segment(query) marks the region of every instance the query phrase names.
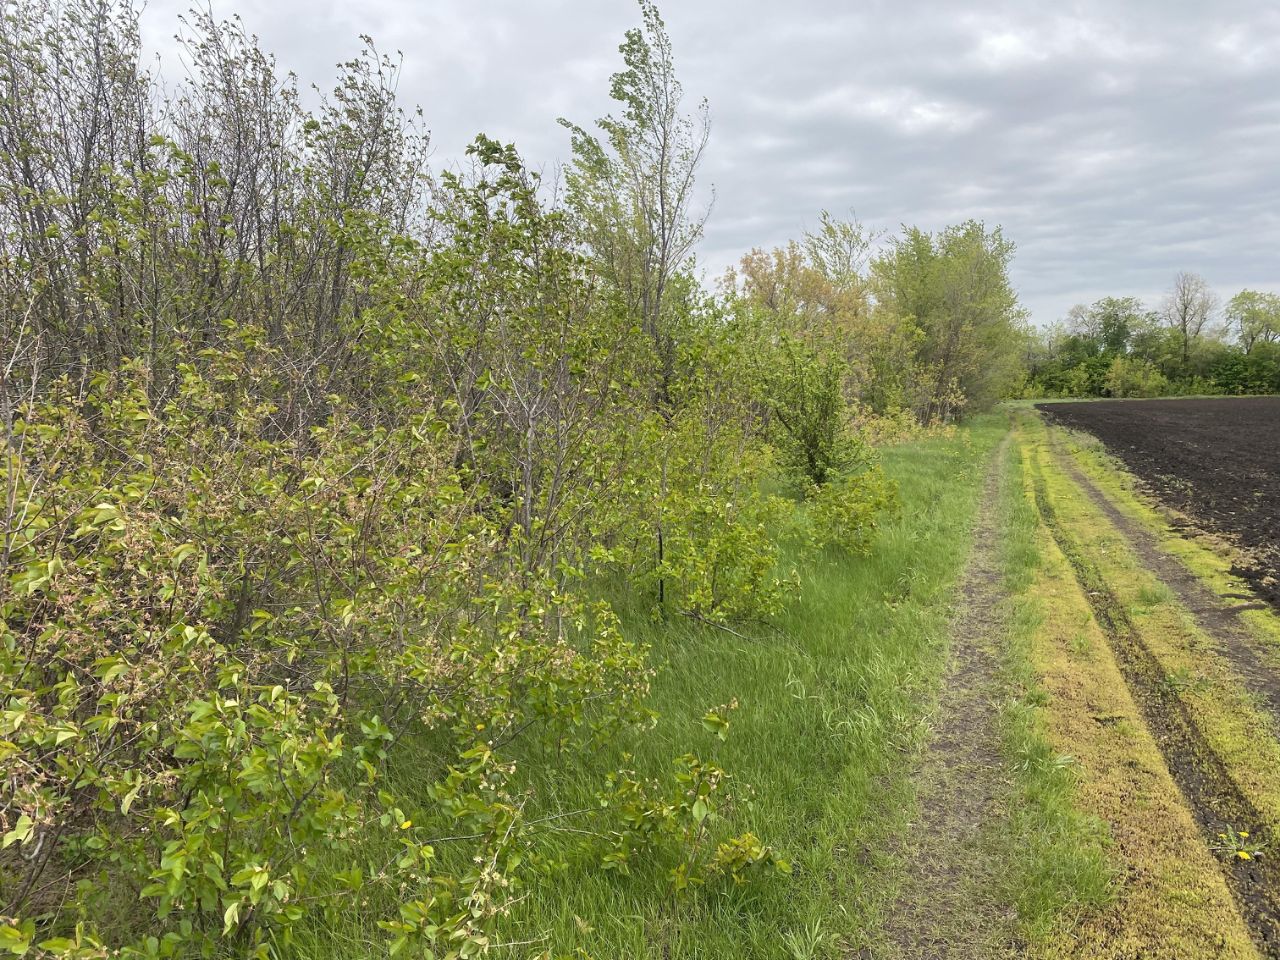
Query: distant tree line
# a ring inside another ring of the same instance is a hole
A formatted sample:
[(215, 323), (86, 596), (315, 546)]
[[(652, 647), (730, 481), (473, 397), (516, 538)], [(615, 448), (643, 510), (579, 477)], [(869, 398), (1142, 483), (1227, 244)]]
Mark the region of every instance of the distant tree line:
[(1243, 289), (1222, 306), (1201, 276), (1180, 272), (1164, 302), (1152, 309), (1134, 297), (1106, 297), (1088, 306), (1073, 306), (1066, 319), (1031, 338), (1023, 393), (1028, 396), (1073, 397), (1147, 397), (1194, 394), (1280, 394), (1280, 294)]

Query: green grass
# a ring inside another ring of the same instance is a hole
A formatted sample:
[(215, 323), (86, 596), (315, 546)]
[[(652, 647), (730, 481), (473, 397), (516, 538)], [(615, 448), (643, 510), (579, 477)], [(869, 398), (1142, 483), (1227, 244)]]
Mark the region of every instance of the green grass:
[[(726, 883), (676, 895), (661, 859), (627, 877), (605, 872), (579, 853), (583, 838), (572, 830), (550, 831), (541, 844), (550, 869), (526, 890), (502, 935), (509, 956), (710, 958), (835, 958), (862, 944), (893, 894), (893, 839), (905, 829), (913, 798), (909, 775), (923, 736), (926, 713), (944, 662), (951, 590), (966, 556), (977, 494), (991, 449), (1008, 428), (1006, 416), (979, 418), (956, 436), (887, 448), (883, 464), (900, 486), (901, 513), (885, 525), (870, 557), (854, 558), (831, 552), (800, 569), (801, 591), (779, 621), (750, 640), (688, 622), (653, 623), (644, 611), (621, 608), (626, 628), (652, 643), (657, 673), (649, 704), (660, 716), (652, 731), (594, 754), (526, 764), (525, 780), (534, 790), (535, 816), (591, 806), (604, 774), (631, 753), (630, 765), (643, 776), (668, 777), (673, 758), (690, 751), (728, 770), (740, 802), (733, 814), (732, 833), (751, 830), (792, 864), (792, 874), (771, 873), (741, 888)], [(316, 960), (370, 956), (375, 936), (366, 906), (355, 902), (330, 928), (300, 934), (292, 954)], [(707, 709), (736, 698), (739, 703), (725, 743), (703, 730), (698, 720)]]
[[(888, 890), (879, 870), (889, 863), (887, 838), (901, 828), (911, 795), (906, 761), (921, 738), (923, 709), (942, 665), (949, 590), (963, 562), (982, 463), (1004, 428), (1003, 418), (984, 420), (957, 437), (886, 450), (885, 468), (899, 482), (903, 511), (884, 530), (870, 558), (829, 555), (801, 570), (801, 595), (773, 629), (750, 641), (692, 625), (659, 625), (629, 614), (627, 626), (648, 636), (661, 667), (651, 697), (660, 719), (656, 728), (633, 747), (638, 771), (657, 775), (668, 769), (672, 758), (692, 748), (732, 773), (739, 793), (749, 786), (750, 798), (737, 813), (734, 831), (751, 830), (793, 863), (792, 876), (773, 875), (743, 890), (703, 889), (692, 895), (672, 895), (660, 869), (622, 879), (581, 864), (533, 890), (513, 939), (542, 941), (552, 956), (578, 948), (592, 957), (833, 957), (872, 924)], [(697, 720), (707, 708), (736, 698), (739, 702), (728, 741), (723, 744), (701, 730)], [(589, 801), (566, 777), (558, 785), (558, 806), (569, 807)], [(603, 768), (617, 756), (596, 757)]]
[[(919, 741), (923, 703), (941, 665), (948, 590), (962, 562), (982, 460), (1002, 428), (998, 421), (987, 421), (957, 438), (887, 450), (885, 466), (900, 484), (903, 513), (885, 528), (872, 556), (858, 560), (832, 554), (801, 571), (801, 595), (771, 631), (752, 641), (690, 625), (659, 625), (628, 615), (628, 627), (648, 635), (660, 666), (651, 701), (661, 718), (653, 733), (634, 746), (636, 769), (660, 775), (675, 756), (692, 747), (732, 773), (738, 790), (751, 789), (732, 829), (753, 831), (793, 863), (792, 876), (773, 875), (743, 890), (705, 889), (691, 895), (672, 895), (659, 868), (630, 878), (611, 877), (585, 864), (534, 890), (514, 939), (545, 938), (552, 956), (578, 948), (591, 957), (818, 957), (839, 955), (841, 942), (871, 925), (885, 889), (876, 871), (887, 863), (886, 838), (899, 828), (910, 796), (905, 759)], [(707, 708), (736, 698), (740, 703), (728, 741), (722, 744), (701, 730), (697, 720)], [(560, 806), (586, 802), (562, 783)]]
[(1043, 562), (1037, 542), (1040, 518), (1027, 494), (1020, 447), (1011, 443), (1006, 469), (1010, 472), (1000, 513), (1004, 521), (1003, 573), (1010, 595), (1010, 624), (1004, 669), (1010, 697), (1004, 712), (1005, 749), (1016, 778), (1019, 794), (1011, 812), (1009, 831), (1000, 837), (1001, 855), (1008, 865), (1003, 896), (1016, 906), (1025, 936), (1033, 943), (1045, 942), (1071, 916), (1106, 903), (1110, 898), (1114, 870), (1108, 860), (1106, 824), (1078, 809), (1076, 794), (1077, 772), (1075, 758), (1055, 751), (1047, 736), (1045, 711), (1051, 701), (1040, 681), (1035, 652), (1045, 626), (1043, 601), (1037, 588)]

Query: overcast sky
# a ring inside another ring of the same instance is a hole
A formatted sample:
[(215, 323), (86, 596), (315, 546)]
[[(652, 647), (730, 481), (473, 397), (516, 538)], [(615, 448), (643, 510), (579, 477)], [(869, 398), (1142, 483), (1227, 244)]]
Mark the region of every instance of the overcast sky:
[[(813, 225), (823, 208), (890, 230), (905, 222), (932, 229), (972, 217), (1001, 225), (1018, 246), (1014, 276), (1023, 301), (1041, 325), (1061, 317), (1071, 304), (1110, 295), (1137, 295), (1156, 302), (1179, 269), (1202, 273), (1224, 298), (1245, 286), (1280, 291), (1280, 3), (1272, 1), (952, 2), (669, 0), (661, 5), (690, 104), (707, 97), (714, 127), (702, 178), (715, 187), (716, 203), (699, 258), (715, 274), (751, 247), (779, 245)], [(558, 115), (586, 123), (609, 111), (608, 78), (621, 62), (616, 47), (640, 14), (627, 0), (213, 0), (215, 15), (237, 15), (302, 83), (329, 84), (335, 63), (359, 53), (361, 33), (404, 55), (403, 100), (423, 107), (437, 164), (453, 163), (477, 131), (515, 142), (532, 165), (552, 165), (567, 157), (567, 135), (555, 122)], [(170, 57), (178, 16), (190, 0), (151, 0), (142, 18), (146, 43)]]

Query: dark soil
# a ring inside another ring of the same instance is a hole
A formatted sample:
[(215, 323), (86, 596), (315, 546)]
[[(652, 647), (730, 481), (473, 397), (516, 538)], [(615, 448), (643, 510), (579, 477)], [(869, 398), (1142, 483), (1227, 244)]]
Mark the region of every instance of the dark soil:
[(1167, 505), (1188, 516), (1207, 529), (1230, 537), (1246, 556), (1233, 571), (1249, 581), (1260, 597), (1280, 611), (1280, 397), (1102, 401), (1082, 403), (1042, 403), (1037, 407), (1057, 423), (1092, 433)]
[(1258, 699), (1280, 729), (1280, 672), (1259, 654), (1255, 641), (1237, 618), (1241, 609), (1253, 606), (1220, 598), (1175, 558), (1161, 549), (1155, 536), (1139, 523), (1124, 515), (1055, 443), (1053, 449), (1057, 464), (1108, 518), (1125, 539), (1146, 568), (1175, 593), (1204, 633), (1213, 640), (1219, 651), (1233, 666), (1245, 685)]

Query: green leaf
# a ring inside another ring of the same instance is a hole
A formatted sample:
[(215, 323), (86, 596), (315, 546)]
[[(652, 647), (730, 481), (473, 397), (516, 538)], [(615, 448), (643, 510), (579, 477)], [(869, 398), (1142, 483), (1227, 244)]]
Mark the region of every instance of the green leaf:
[(34, 825), (32, 819), (26, 814), (21, 814), (14, 827), (4, 835), (3, 840), (0, 844), (0, 849), (7, 848), (16, 842), (25, 842), (31, 835)]
[(24, 921), (20, 925), (15, 921), (11, 921), (0, 927), (0, 950), (6, 951), (12, 956), (23, 956), (28, 952), (34, 932), (34, 924), (30, 921)]
[(699, 797), (692, 806), (691, 813), (696, 823), (701, 823), (706, 818), (710, 811), (708, 806), (703, 798)]
[(228, 933), (239, 923), (240, 901), (236, 900), (229, 905), (224, 913), (224, 926), (223, 933), (224, 937)]
[(133, 803), (136, 799), (141, 789), (141, 782), (131, 790), (124, 797), (121, 804), (121, 810), (122, 814), (128, 814)]

